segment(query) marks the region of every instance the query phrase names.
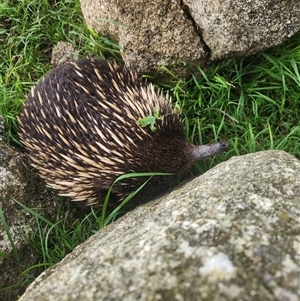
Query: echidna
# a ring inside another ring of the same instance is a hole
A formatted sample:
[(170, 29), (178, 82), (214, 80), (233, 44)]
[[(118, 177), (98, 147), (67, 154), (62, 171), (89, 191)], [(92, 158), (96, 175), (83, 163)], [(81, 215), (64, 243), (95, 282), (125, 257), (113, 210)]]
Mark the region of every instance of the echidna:
[[(33, 165), (49, 186), (58, 190), (60, 195), (69, 197), (86, 205), (101, 204), (108, 190), (117, 177), (126, 173), (155, 172), (163, 172), (175, 174), (171, 176), (158, 176), (152, 178), (143, 194), (153, 194), (165, 188), (184, 173), (196, 161), (223, 152), (228, 146), (226, 142), (217, 142), (209, 145), (195, 146), (186, 142), (185, 134), (181, 119), (178, 113), (161, 93), (156, 93), (153, 86), (138, 79), (137, 75), (124, 66), (98, 59), (84, 59), (74, 62), (69, 62), (53, 70), (40, 81), (31, 91), (19, 117), (20, 138), (26, 149)], [(142, 176), (119, 181), (113, 186), (112, 197), (117, 200), (121, 200), (146, 180)], [(142, 127), (139, 121), (154, 115), (156, 116), (149, 125)]]

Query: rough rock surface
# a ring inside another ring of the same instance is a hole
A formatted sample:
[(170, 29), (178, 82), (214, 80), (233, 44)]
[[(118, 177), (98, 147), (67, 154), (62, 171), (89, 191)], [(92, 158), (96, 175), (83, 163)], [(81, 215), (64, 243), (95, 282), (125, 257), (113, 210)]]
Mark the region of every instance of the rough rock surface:
[(300, 29), (300, 2), (296, 0), (270, 0), (258, 1), (230, 0), (187, 0), (183, 1), (175, 0), (161, 0), (151, 1), (133, 0), (129, 1), (89, 0), (80, 0), (83, 14), (87, 24), (102, 35), (107, 33), (119, 43), (125, 51), (124, 56), (125, 62), (141, 74), (152, 74), (157, 72), (158, 66), (167, 66), (178, 75), (184, 75), (183, 63), (187, 63), (192, 66), (204, 66), (218, 59), (225, 59), (239, 55), (244, 56), (255, 53), (261, 50), (280, 44)]
[(117, 41), (119, 45), (125, 49), (124, 58), (127, 64), (134, 68), (139, 73), (143, 73), (143, 71), (155, 71), (158, 65), (166, 66), (174, 63), (173, 70), (182, 67), (182, 61), (199, 64), (206, 55), (203, 44), (193, 27), (193, 22), (187, 19), (186, 15), (179, 2), (174, 0), (152, 1), (144, 1), (140, 0), (128, 1), (104, 1), (82, 0), (81, 5), (82, 11), (86, 21), (93, 29), (103, 34), (108, 31), (111, 37)]
[(266, 301), (270, 300), (291, 301), (299, 301), (300, 291), (299, 281), (300, 273), (300, 226), (299, 222), (300, 206), (300, 160), (282, 151), (266, 151), (233, 158), (220, 164), (199, 177), (158, 200), (137, 208), (92, 237), (77, 248), (60, 263), (42, 274), (27, 290), (20, 301), (113, 300), (131, 301), (136, 300), (165, 300), (192, 301), (205, 300), (210, 301), (249, 300)]
[(229, 0), (218, 1), (204, 0), (199, 1), (191, 0), (185, 0), (184, 2), (189, 8), (191, 14), (202, 34), (202, 37), (211, 53), (209, 59), (213, 60), (231, 57), (249, 55), (270, 47), (281, 43), (300, 29), (300, 1), (286, 0), (265, 0), (261, 1)]
[[(37, 208), (42, 215), (49, 218), (49, 215), (55, 211), (55, 205), (53, 193), (45, 189), (45, 185), (43, 181), (39, 179), (35, 172), (31, 171), (24, 163), (26, 160), (25, 156), (7, 147), (4, 143), (0, 141), (0, 208), (5, 220), (5, 222), (9, 230), (9, 236), (2, 219), (0, 219), (0, 289), (0, 300), (8, 301), (17, 299), (17, 295), (25, 291), (26, 282), (23, 286), (12, 287), (9, 289), (3, 289), (16, 284), (20, 281), (21, 283), (25, 278), (19, 274), (30, 266), (38, 262), (39, 256), (32, 251), (27, 243), (24, 239), (24, 235), (28, 234), (36, 229), (36, 220), (18, 205), (13, 200), (18, 200), (28, 207), (33, 208)], [(14, 247), (9, 239), (10, 234)]]
[(4, 118), (0, 115), (0, 142), (4, 140), (5, 130), (6, 132)]

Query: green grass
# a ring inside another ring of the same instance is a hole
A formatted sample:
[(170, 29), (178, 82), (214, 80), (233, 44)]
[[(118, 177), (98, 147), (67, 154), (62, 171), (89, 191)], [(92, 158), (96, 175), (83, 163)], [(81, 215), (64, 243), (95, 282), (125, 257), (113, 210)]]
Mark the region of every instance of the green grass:
[[(300, 79), (299, 75), (300, 59), (300, 35), (298, 34), (284, 45), (257, 55), (246, 58), (240, 58), (221, 63), (206, 72), (199, 68), (199, 73), (193, 75), (191, 79), (185, 82), (177, 81), (176, 85), (166, 87), (172, 91), (173, 97), (183, 109), (188, 140), (201, 144), (221, 138), (229, 141), (231, 149), (225, 154), (215, 158), (218, 162), (233, 155), (241, 155), (262, 150), (275, 149), (284, 150), (300, 158), (300, 113), (299, 109), (300, 101)], [(211, 159), (196, 164), (197, 171), (203, 172), (212, 165)]]
[[(300, 85), (300, 34), (298, 34), (283, 45), (247, 58), (238, 58), (217, 64), (205, 73), (200, 67), (186, 82), (173, 76), (172, 81), (156, 84), (171, 94), (174, 103), (181, 108), (188, 140), (196, 144), (202, 144), (221, 139), (230, 141), (230, 149), (222, 155), (196, 163), (188, 177), (202, 173), (216, 164), (235, 155), (241, 155), (262, 150), (275, 149), (284, 150), (300, 158), (300, 126), (299, 117), (300, 95), (299, 91)], [(78, 1), (11, 1), (2, 0), (0, 4), (0, 114), (4, 117), (7, 128), (7, 143), (18, 145), (16, 114), (20, 112), (25, 96), (37, 81), (52, 68), (50, 64), (52, 47), (60, 40), (70, 42), (78, 52), (79, 58), (88, 55), (106, 58), (119, 58), (120, 48), (106, 37), (99, 36), (84, 25)], [(31, 272), (37, 269), (43, 269), (59, 261), (77, 245), (109, 222), (115, 219), (120, 211), (108, 212), (104, 215), (100, 212), (92, 211), (70, 221), (69, 216), (80, 209), (60, 207), (54, 220), (47, 220), (31, 208), (22, 208), (35, 216), (39, 225), (31, 237), (27, 237), (33, 247), (43, 258), (41, 263), (27, 269), (24, 274), (28, 279), (32, 279)], [(2, 213), (0, 220), (6, 221)], [(18, 256), (14, 247), (14, 257)]]
[[(18, 143), (16, 132), (17, 126), (15, 117), (21, 110), (24, 97), (30, 90), (31, 86), (35, 84), (40, 78), (53, 67), (50, 65), (52, 49), (59, 40), (70, 42), (78, 51), (78, 56), (82, 57), (88, 55), (93, 54), (99, 57), (118, 57), (120, 52), (120, 47), (111, 41), (106, 37), (101, 37), (88, 29), (85, 25), (80, 9), (79, 2), (71, 0), (65, 1), (58, 1), (34, 0), (30, 1), (26, 0), (2, 0), (0, 4), (0, 114), (4, 117), (7, 128), (7, 139), (9, 143), (13, 142)], [(55, 3), (52, 6), (48, 3)]]

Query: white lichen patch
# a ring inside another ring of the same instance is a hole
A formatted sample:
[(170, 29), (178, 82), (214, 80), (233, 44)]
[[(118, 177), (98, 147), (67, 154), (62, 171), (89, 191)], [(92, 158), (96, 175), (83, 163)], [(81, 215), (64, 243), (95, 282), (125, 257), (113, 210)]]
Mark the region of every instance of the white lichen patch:
[(197, 234), (202, 234), (203, 232), (207, 232), (212, 230), (213, 228), (218, 226), (218, 221), (217, 221), (213, 219), (208, 219), (205, 224), (201, 225), (196, 231)]
[(218, 285), (219, 291), (227, 295), (228, 296), (228, 300), (233, 300), (237, 298), (242, 294), (244, 289), (243, 288), (233, 284), (231, 285), (226, 284), (222, 283), (219, 283)]
[(277, 300), (295, 301), (299, 301), (299, 296), (295, 295), (297, 294), (292, 293), (281, 287), (276, 287), (274, 290), (274, 294)]
[(274, 208), (274, 203), (276, 200), (275, 198), (271, 199), (269, 198), (263, 197), (260, 195), (255, 194), (251, 194), (249, 197), (249, 201), (250, 201), (257, 206), (256, 207), (257, 211), (262, 211), (265, 213), (266, 213), (273, 210), (271, 209)]
[[(4, 217), (9, 224), (10, 217), (5, 215), (8, 207), (9, 209), (12, 203), (13, 203), (12, 198), (21, 198), (23, 192), (25, 187), (26, 183), (22, 182), (20, 176), (19, 169), (14, 167), (14, 163), (7, 168), (5, 167), (0, 167), (0, 206), (4, 214)], [(1, 238), (0, 245), (1, 247), (1, 243), (8, 245), (7, 243), (3, 241), (7, 236), (0, 220), (0, 232)], [(4, 249), (7, 250), (7, 248)], [(7, 251), (2, 251), (5, 252)]]
[(3, 189), (9, 185), (17, 185), (17, 186), (21, 185), (21, 184), (13, 174), (12, 172), (11, 172), (7, 169), (3, 167), (0, 167), (0, 186), (1, 190)]
[(288, 254), (287, 253), (282, 263), (283, 267), (283, 272), (287, 273), (296, 272), (300, 272), (300, 268), (298, 264), (297, 264), (292, 260), (290, 255)]
[(294, 241), (293, 244), (295, 250), (297, 255), (295, 256), (299, 259), (298, 260), (300, 264), (300, 235), (299, 235), (297, 236), (296, 236)]
[(207, 276), (212, 281), (228, 280), (235, 277), (236, 273), (236, 269), (231, 261), (226, 254), (225, 254), (221, 252), (219, 253), (214, 255), (207, 260), (202, 267), (199, 268), (199, 273), (203, 276)]
[[(32, 230), (29, 226), (25, 225), (11, 225), (9, 229), (9, 233), (12, 239), (14, 246), (20, 246), (24, 241), (24, 235), (27, 235)], [(6, 254), (9, 254), (13, 249), (13, 247), (11, 243), (5, 230), (1, 229), (0, 233), (0, 237), (3, 237), (0, 241), (0, 250)]]

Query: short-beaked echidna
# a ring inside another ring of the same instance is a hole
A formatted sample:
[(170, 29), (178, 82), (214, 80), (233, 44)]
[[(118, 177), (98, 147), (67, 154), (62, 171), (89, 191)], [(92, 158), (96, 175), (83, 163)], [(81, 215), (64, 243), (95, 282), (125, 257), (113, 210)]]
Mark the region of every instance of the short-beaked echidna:
[[(108, 190), (117, 177), (127, 173), (156, 172), (174, 173), (174, 176), (154, 176), (146, 186), (143, 194), (154, 194), (166, 187), (185, 172), (196, 161), (223, 152), (227, 147), (227, 142), (218, 142), (208, 145), (197, 146), (187, 143), (183, 126), (180, 116), (163, 95), (155, 92), (153, 85), (138, 79), (137, 75), (124, 66), (97, 59), (83, 59), (57, 67), (45, 76), (30, 92), (18, 119), (20, 137), (34, 166), (48, 185), (59, 191), (60, 195), (69, 197), (86, 205), (101, 204)], [(113, 186), (112, 197), (119, 201), (146, 181), (144, 177), (124, 179)], [(152, 116), (152, 123), (143, 127), (139, 121)]]

